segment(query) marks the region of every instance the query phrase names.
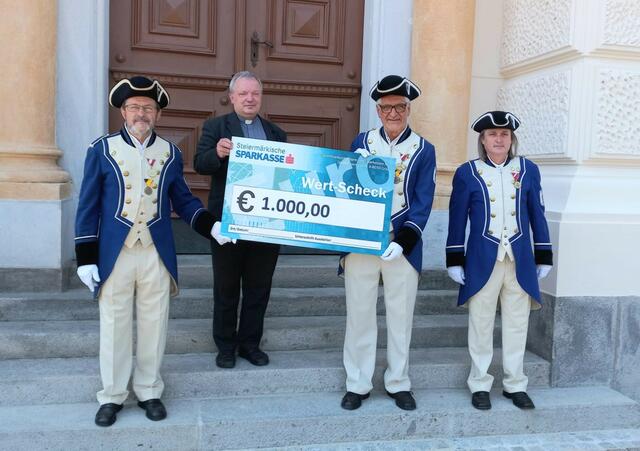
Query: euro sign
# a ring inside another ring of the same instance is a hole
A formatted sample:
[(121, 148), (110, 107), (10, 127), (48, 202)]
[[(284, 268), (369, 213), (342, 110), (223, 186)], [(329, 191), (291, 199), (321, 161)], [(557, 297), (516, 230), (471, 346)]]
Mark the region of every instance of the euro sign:
[(239, 209), (243, 212), (248, 212), (252, 211), (254, 207), (251, 205), (244, 206), (249, 203), (247, 196), (254, 200), (255, 196), (254, 191), (248, 190), (244, 190), (239, 194), (237, 198), (237, 202)]

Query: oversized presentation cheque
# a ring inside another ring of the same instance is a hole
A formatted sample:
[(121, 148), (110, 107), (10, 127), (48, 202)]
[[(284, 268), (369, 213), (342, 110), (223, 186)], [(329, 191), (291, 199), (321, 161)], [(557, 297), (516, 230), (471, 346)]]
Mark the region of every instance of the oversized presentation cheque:
[(380, 255), (389, 243), (389, 223), (392, 206), (394, 159), (387, 157), (361, 157), (356, 153), (324, 148), (245, 138), (234, 137), (232, 150), (229, 159), (221, 228), (222, 233), (232, 238), (346, 252), (354, 252)]

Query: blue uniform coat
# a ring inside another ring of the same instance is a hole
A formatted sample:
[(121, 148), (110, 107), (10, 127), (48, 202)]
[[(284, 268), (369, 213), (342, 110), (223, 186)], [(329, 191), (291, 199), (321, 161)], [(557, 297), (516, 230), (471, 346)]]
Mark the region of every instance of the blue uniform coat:
[[(447, 266), (463, 266), (465, 270), (465, 284), (460, 286), (458, 305), (464, 304), (486, 284), (494, 268), (500, 243), (500, 234), (494, 236), (489, 229), (491, 209), (487, 186), (473, 162), (469, 161), (460, 166), (455, 172), (449, 210), (449, 227), (446, 247), (447, 257)], [(545, 217), (539, 170), (534, 163), (522, 157), (515, 157), (520, 159), (521, 172), (518, 185), (515, 191), (515, 214), (519, 232), (513, 234), (508, 238), (515, 259), (517, 280), (521, 287), (537, 302), (541, 304), (541, 300), (535, 264), (552, 264), (552, 250), (547, 223)], [(465, 250), (465, 234), (468, 221), (470, 228)], [(533, 235), (532, 246), (530, 229)], [(486, 163), (493, 166), (488, 159)]]
[[(111, 273), (124, 242), (133, 224), (131, 215), (123, 215), (125, 208), (125, 180), (128, 175), (127, 171), (112, 156), (110, 146), (138, 153), (128, 133), (123, 129), (119, 132), (104, 136), (93, 142), (87, 151), (76, 219), (76, 250), (78, 265), (97, 264), (102, 282), (106, 281)], [(147, 225), (158, 253), (167, 269), (176, 283), (178, 279), (176, 255), (171, 223), (171, 214), (172, 208), (178, 215), (201, 235), (210, 238), (210, 231), (213, 224), (213, 218), (203, 207), (201, 201), (192, 194), (183, 177), (183, 162), (181, 152), (176, 146), (153, 133), (146, 147), (159, 146), (166, 158), (157, 179), (157, 216), (148, 218)], [(142, 181), (129, 180), (130, 183), (142, 183)]]

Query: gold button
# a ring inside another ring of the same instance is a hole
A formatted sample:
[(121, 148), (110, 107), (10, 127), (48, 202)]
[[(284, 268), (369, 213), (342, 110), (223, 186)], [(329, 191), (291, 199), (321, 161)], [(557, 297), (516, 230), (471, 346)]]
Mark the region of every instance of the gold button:
[(492, 187), (492, 182), (490, 181), (489, 181), (485, 184), (490, 187), (491, 185)]
[(168, 158), (170, 155), (170, 153), (168, 152), (165, 153), (165, 158)]
[(160, 160), (159, 164), (160, 162), (160, 165), (164, 165), (164, 160)]
[(495, 202), (495, 197), (491, 197), (490, 200), (491, 202)]
[(478, 174), (482, 175), (481, 174), (483, 173), (482, 169), (478, 169)]
[(494, 232), (491, 230), (490, 230), (487, 232), (491, 235), (494, 235)]
[(494, 218), (496, 217), (496, 214), (495, 213), (491, 213), (491, 217)]
[(401, 206), (402, 208), (406, 207), (406, 203), (402, 203)]
[(123, 217), (127, 217), (128, 215), (128, 214), (125, 210), (122, 214)]
[(129, 171), (124, 171), (123, 174), (125, 177), (128, 176), (129, 176)]
[(397, 193), (399, 194), (397, 195), (402, 196), (403, 194), (403, 192), (401, 191)]
[(116, 152), (117, 151), (113, 150), (109, 153), (113, 156), (116, 156)]
[(121, 160), (117, 162), (119, 163), (118, 164), (121, 166), (125, 163), (123, 162), (125, 161)]
[(131, 184), (127, 184), (126, 187), (127, 190), (131, 189)]
[(515, 216), (516, 214), (515, 210), (514, 212), (513, 210), (511, 213), (511, 216)]
[(139, 214), (142, 216), (143, 214), (144, 216), (144, 212), (142, 210)]
[(142, 221), (138, 221), (138, 224), (142, 224), (143, 222)]
[(125, 201), (125, 203), (130, 204), (132, 202), (130, 198), (127, 198)]
[(372, 144), (373, 142), (373, 140), (372, 139), (368, 139), (368, 144)]
[(417, 149), (418, 147), (417, 143), (416, 145), (415, 143), (413, 146), (414, 149)]
[(515, 197), (515, 194), (511, 194), (510, 198), (511, 196), (511, 199), (515, 199), (516, 195)]
[(153, 204), (156, 204), (157, 202), (157, 198), (154, 198), (152, 201)]
[(155, 213), (151, 216), (154, 218), (158, 217), (157, 216), (157, 213)]
[(518, 227), (517, 229), (516, 227), (514, 230), (514, 233), (518, 233), (519, 231)]
[(374, 149), (373, 151), (372, 149), (370, 153), (373, 155), (374, 155), (376, 154), (376, 150)]

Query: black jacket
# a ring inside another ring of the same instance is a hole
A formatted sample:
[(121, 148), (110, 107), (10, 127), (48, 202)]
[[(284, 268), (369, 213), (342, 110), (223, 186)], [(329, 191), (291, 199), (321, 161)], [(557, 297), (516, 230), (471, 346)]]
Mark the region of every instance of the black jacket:
[[(228, 164), (228, 158), (220, 159), (216, 151), (216, 145), (221, 138), (244, 137), (237, 113), (233, 112), (228, 114), (205, 121), (194, 159), (194, 168), (198, 174), (211, 175), (211, 182), (208, 205), (209, 210), (217, 221), (221, 221)], [(285, 132), (276, 125), (260, 117), (267, 139), (273, 141), (286, 142), (287, 137)]]

